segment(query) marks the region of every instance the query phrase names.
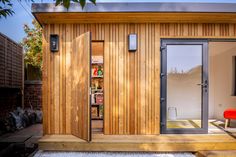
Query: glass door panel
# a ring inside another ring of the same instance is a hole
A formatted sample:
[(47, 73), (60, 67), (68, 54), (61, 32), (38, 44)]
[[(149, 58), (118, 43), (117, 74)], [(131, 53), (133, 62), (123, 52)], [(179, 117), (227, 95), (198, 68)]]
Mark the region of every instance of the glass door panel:
[(167, 105), (167, 128), (190, 128), (201, 127), (201, 111), (202, 95), (201, 88), (198, 84), (202, 83), (202, 45), (167, 45)]
[(162, 127), (162, 133), (202, 133), (206, 132), (206, 125), (205, 119), (207, 122), (207, 113), (206, 108), (208, 104), (206, 100), (207, 96), (207, 68), (205, 63), (207, 55), (205, 51), (207, 42), (192, 41), (192, 42), (186, 40), (176, 41), (165, 40), (161, 43), (164, 48), (162, 54), (162, 73), (164, 77), (162, 77)]

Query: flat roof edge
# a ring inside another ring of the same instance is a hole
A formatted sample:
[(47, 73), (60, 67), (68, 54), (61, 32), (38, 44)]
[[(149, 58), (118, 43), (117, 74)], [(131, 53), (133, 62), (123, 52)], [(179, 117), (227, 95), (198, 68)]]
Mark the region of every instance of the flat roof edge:
[(87, 3), (83, 10), (79, 4), (72, 3), (69, 9), (67, 9), (63, 6), (60, 5), (56, 7), (54, 3), (33, 3), (31, 8), (33, 13), (67, 13), (65, 12), (74, 13), (78, 12), (83, 13), (91, 13), (100, 12), (104, 13), (109, 12), (107, 13), (118, 12), (164, 12), (162, 13), (169, 12), (194, 12), (198, 13), (202, 12), (209, 13), (236, 13), (236, 3), (194, 3), (190, 2), (186, 3), (163, 3), (157, 2), (153, 3), (98, 3), (95, 5), (91, 3)]

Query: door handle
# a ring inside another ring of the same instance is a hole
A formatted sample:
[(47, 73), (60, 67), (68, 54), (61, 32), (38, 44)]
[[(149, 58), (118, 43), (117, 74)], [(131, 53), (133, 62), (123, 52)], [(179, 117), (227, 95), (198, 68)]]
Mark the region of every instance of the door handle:
[(208, 84), (204, 83), (200, 83), (196, 85), (198, 85), (204, 87), (202, 88), (207, 88), (208, 86)]

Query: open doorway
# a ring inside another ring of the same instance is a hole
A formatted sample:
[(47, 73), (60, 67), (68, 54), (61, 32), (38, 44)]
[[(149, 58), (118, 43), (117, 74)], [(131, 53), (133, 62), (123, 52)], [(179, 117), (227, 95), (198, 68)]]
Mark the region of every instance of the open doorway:
[(224, 110), (231, 108), (236, 109), (236, 96), (235, 89), (236, 91), (235, 85), (236, 87), (235, 80), (236, 80), (235, 75), (236, 65), (235, 61), (236, 51), (236, 42), (225, 40), (227, 41), (210, 41), (209, 44), (209, 83), (210, 81), (209, 88), (209, 133), (222, 133), (227, 132), (233, 135), (236, 135), (236, 120), (231, 120), (230, 126), (226, 129), (224, 129), (224, 125), (225, 121), (223, 116)]
[(104, 72), (104, 66), (103, 62), (104, 54), (104, 42), (102, 41), (92, 41), (92, 45), (91, 64), (91, 116), (92, 122), (91, 120), (92, 126), (92, 133), (103, 133), (103, 119), (104, 113), (103, 115), (104, 107), (104, 80), (103, 76)]
[[(190, 41), (192, 40), (165, 40), (162, 43), (162, 86), (162, 101), (162, 133), (198, 133), (221, 134), (229, 133), (235, 137), (236, 137), (236, 120), (231, 120), (230, 126), (226, 129), (224, 128), (225, 124), (225, 120), (223, 114), (226, 109), (236, 109), (236, 41), (218, 41), (210, 40), (204, 42), (208, 44), (207, 53), (207, 63), (208, 73), (207, 71), (208, 79), (207, 84), (205, 83), (204, 74), (204, 51), (203, 46), (199, 46), (198, 40)], [(207, 103), (204, 104), (204, 97), (205, 89), (207, 89), (208, 98)], [(207, 112), (208, 116), (204, 118), (204, 108), (207, 104), (208, 111)], [(205, 132), (198, 131), (202, 128), (205, 128)], [(208, 84), (208, 88), (203, 86)], [(203, 125), (205, 122), (205, 127)]]

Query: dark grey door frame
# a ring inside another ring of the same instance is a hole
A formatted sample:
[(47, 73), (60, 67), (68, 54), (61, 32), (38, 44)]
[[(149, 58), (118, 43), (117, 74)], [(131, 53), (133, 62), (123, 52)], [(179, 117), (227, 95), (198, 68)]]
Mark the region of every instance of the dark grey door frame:
[[(161, 133), (164, 134), (203, 134), (208, 133), (208, 40), (200, 39), (170, 39), (162, 39), (161, 42), (161, 98), (160, 102), (161, 106)], [(201, 117), (202, 123), (201, 128), (190, 128), (182, 129), (176, 128), (178, 129), (172, 128), (167, 128), (167, 115), (166, 110), (167, 112), (167, 106), (166, 102), (167, 98), (167, 68), (167, 45), (202, 45), (202, 66), (203, 64), (202, 73), (202, 84), (204, 84), (207, 86), (202, 86), (202, 102), (201, 106), (202, 110), (201, 113)]]

